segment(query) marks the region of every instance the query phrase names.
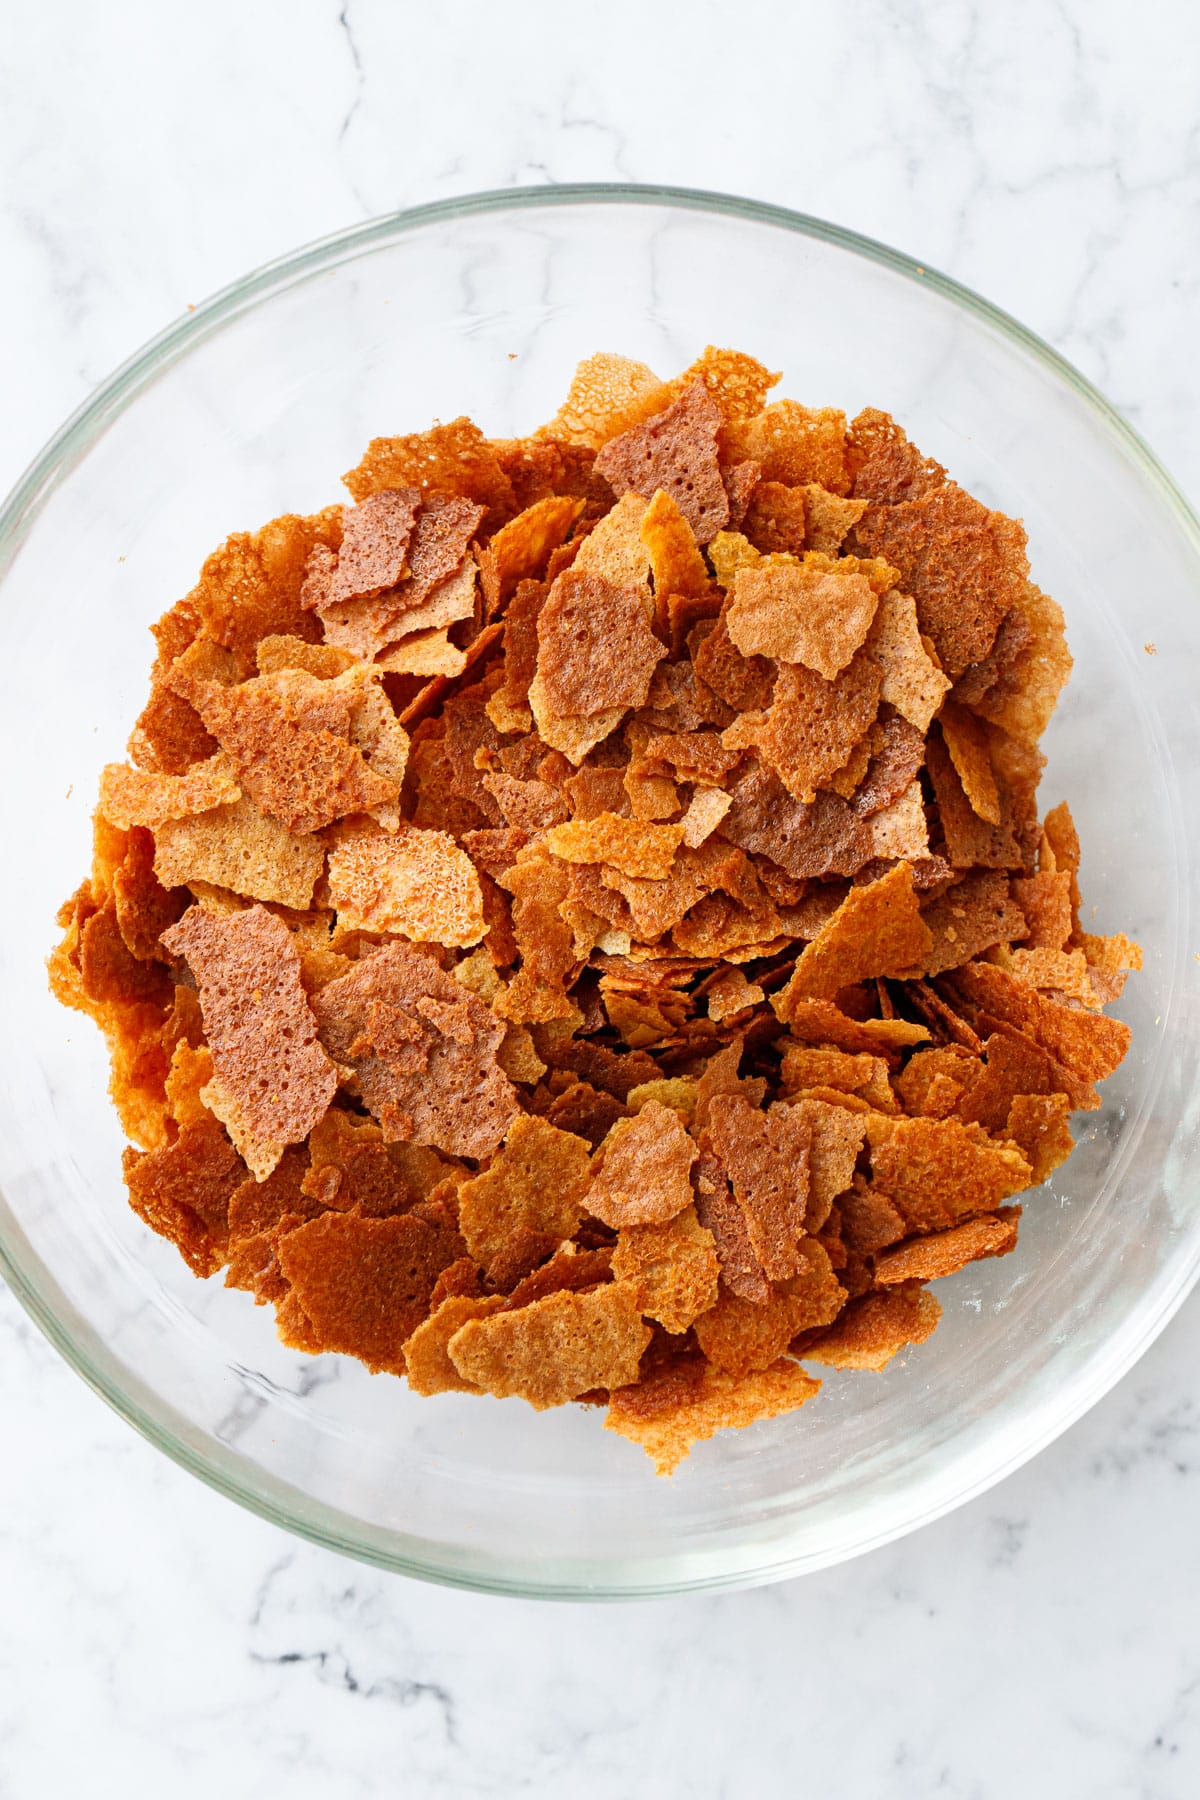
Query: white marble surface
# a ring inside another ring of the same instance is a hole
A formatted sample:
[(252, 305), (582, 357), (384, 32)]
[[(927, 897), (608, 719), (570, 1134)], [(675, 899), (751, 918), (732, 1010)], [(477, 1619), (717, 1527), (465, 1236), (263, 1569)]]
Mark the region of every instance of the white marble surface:
[[(618, 1608), (550, 1607), (458, 1595), (375, 1574), (289, 1539), (211, 1494), (146, 1447), (65, 1368), (6, 1293), (0, 1299), (0, 1797), (194, 1797), (448, 1795), (881, 1796), (888, 1800), (1194, 1796), (1200, 1789), (1200, 1642), (1195, 1627), (1200, 1491), (1200, 1299), (1191, 1302), (1119, 1390), (1035, 1463), (956, 1516), (854, 1565), (772, 1590)], [(621, 0), (584, 12), (542, 0), (511, 9), (460, 0), (452, 12), (389, 0), (213, 0), (186, 9), (167, 0), (44, 0), (7, 21), (0, 77), (0, 486), (110, 367), (190, 302), (294, 243), (398, 205), (509, 183), (578, 179), (663, 180), (750, 194), (815, 212), (898, 244), (982, 290), (1047, 337), (1101, 384), (1200, 501), (1200, 368), (1194, 350), (1200, 277), (1200, 15), (1184, 0), (1015, 0), (1003, 7), (949, 0), (658, 5)]]

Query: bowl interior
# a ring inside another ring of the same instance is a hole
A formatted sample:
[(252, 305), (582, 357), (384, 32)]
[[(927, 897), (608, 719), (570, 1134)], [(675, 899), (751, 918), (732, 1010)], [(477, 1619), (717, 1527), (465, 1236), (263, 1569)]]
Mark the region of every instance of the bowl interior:
[[(1177, 774), (1195, 766), (1200, 742), (1190, 683), (1200, 562), (1194, 528), (1152, 463), (1087, 390), (1028, 340), (937, 281), (781, 218), (666, 199), (542, 195), (390, 222), (318, 249), (200, 315), (102, 402), (62, 449), (36, 506), (9, 529), (0, 672), (8, 771), (1, 801), (11, 878), (0, 885), (0, 1240), (13, 1282), (82, 1371), (172, 1454), (263, 1512), (353, 1552), (443, 1579), (530, 1592), (641, 1592), (762, 1577), (826, 1563), (892, 1536), (963, 1498), (1033, 1452), (1104, 1390), (1168, 1316), (1195, 1274), (1200, 1220), (1188, 1163), (1196, 1143), (1197, 974), (1187, 858), (1198, 802)], [(812, 404), (885, 407), (974, 494), (1027, 522), (1034, 578), (1064, 605), (1076, 671), (1048, 735), (1044, 805), (1069, 797), (1084, 845), (1083, 887), (1098, 930), (1126, 930), (1146, 946), (1146, 967), (1116, 1009), (1134, 1026), (1134, 1045), (1064, 1169), (1028, 1202), (1018, 1252), (938, 1284), (946, 1318), (932, 1340), (879, 1375), (832, 1375), (804, 1413), (700, 1445), (672, 1481), (655, 1481), (643, 1455), (582, 1408), (537, 1416), (521, 1402), (412, 1398), (401, 1383), (339, 1358), (306, 1359), (277, 1344), (269, 1311), (190, 1272), (127, 1210), (99, 1033), (52, 1003), (43, 979), (55, 908), (85, 874), (98, 768), (119, 757), (146, 688), (150, 621), (190, 587), (204, 554), (230, 531), (328, 503), (369, 438), (469, 412), (491, 434), (521, 434), (552, 414), (581, 355), (614, 348), (672, 374), (709, 342), (737, 345), (784, 372), (778, 391)]]

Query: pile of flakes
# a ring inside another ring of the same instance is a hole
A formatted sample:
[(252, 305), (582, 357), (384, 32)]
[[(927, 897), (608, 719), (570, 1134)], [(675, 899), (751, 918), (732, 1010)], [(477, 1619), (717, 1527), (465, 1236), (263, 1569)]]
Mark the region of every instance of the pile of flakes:
[(671, 1472), (697, 1439), (799, 1408), (819, 1387), (807, 1366), (876, 1370), (938, 1322), (928, 1282), (1016, 1244), (1019, 1192), (1043, 1181), (1071, 1151), (1070, 1120), (1122, 1058), (1130, 1032), (1101, 1011), (1140, 960), (1136, 945), (1080, 927), (1077, 837), (1064, 804), (1038, 819), (1039, 740), (1070, 667), (1060, 609), (1030, 581), (1022, 527), (966, 494), (883, 413), (843, 414), (765, 398), (776, 377), (749, 356), (710, 349), (674, 382), (615, 355), (584, 362), (557, 417), (527, 439), (489, 440), (467, 419), (373, 444), (346, 482), (355, 503), (232, 536), (158, 625), (150, 695), (122, 764), (102, 775), (92, 874), (63, 910), (52, 985), (107, 1033), (131, 1205), (192, 1267), (273, 1305), (285, 1344), (352, 1355), (414, 1388), (607, 1405), (607, 1423)]

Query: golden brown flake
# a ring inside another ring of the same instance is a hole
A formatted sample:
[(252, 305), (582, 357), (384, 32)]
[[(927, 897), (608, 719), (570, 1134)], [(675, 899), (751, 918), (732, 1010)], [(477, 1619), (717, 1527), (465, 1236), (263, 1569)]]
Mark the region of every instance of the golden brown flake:
[(377, 1219), (331, 1211), (286, 1233), (275, 1252), (295, 1306), (304, 1321), (306, 1342), (301, 1345), (357, 1356), (371, 1371), (405, 1372), (404, 1344), (424, 1319), (437, 1275), (462, 1255), (462, 1240), (451, 1226), (431, 1223), (413, 1213)]
[(619, 1388), (637, 1379), (639, 1360), (652, 1335), (638, 1312), (636, 1291), (632, 1284), (616, 1281), (584, 1293), (561, 1291), (520, 1309), (466, 1322), (449, 1341), (448, 1354), (456, 1369), (483, 1391), (501, 1397), (519, 1395), (540, 1411), (593, 1390)]
[(675, 1110), (652, 1099), (634, 1117), (615, 1122), (598, 1149), (585, 1201), (587, 1211), (613, 1228), (666, 1223), (690, 1205), (693, 1198), (689, 1172), (698, 1152)]
[(851, 889), (845, 900), (803, 952), (779, 1002), (782, 1017), (794, 999), (832, 999), (840, 988), (877, 976), (900, 978), (919, 971), (931, 948), (933, 940), (921, 917), (909, 864), (901, 862), (885, 876), (867, 885)]
[(831, 567), (767, 563), (737, 571), (726, 623), (732, 642), (746, 656), (761, 655), (785, 662), (802, 663), (831, 682), (847, 666), (864, 641), (878, 606), (878, 597), (863, 574), (842, 574), (836, 563)]
[(429, 956), (397, 944), (376, 951), (312, 995), (312, 1002), (323, 1044), (337, 1063), (350, 1068), (363, 1100), (380, 1121), (387, 1141), (431, 1145), (452, 1155), (485, 1156), (497, 1147), (519, 1108), (515, 1091), (495, 1060), (504, 1029), (488, 1007), (445, 974)]
[(459, 1191), (459, 1226), (472, 1254), (481, 1263), (488, 1263), (518, 1231), (535, 1231), (557, 1240), (573, 1238), (582, 1219), (584, 1198), (590, 1179), (590, 1148), (584, 1139), (541, 1118), (518, 1115), (487, 1170), (465, 1182)]
[(729, 505), (717, 456), (717, 439), (722, 417), (702, 382), (697, 381), (686, 387), (678, 399), (643, 423), (608, 441), (596, 458), (596, 469), (620, 496), (629, 490), (645, 495), (662, 489), (674, 500), (702, 546), (729, 522)]
[(838, 771), (876, 718), (881, 690), (880, 669), (865, 649), (831, 682), (802, 664), (781, 665), (766, 713), (744, 713), (723, 735), (729, 748), (756, 747), (793, 797), (807, 804), (813, 802), (816, 790)]
[(671, 1367), (613, 1395), (604, 1426), (640, 1445), (653, 1460), (658, 1475), (671, 1475), (696, 1443), (712, 1438), (720, 1430), (741, 1428), (797, 1410), (819, 1391), (820, 1383), (806, 1374), (799, 1364), (782, 1358), (767, 1368), (742, 1377), (731, 1376), (698, 1357), (691, 1361), (684, 1372)]
[(372, 826), (343, 827), (330, 847), (328, 872), (330, 900), (344, 929), (397, 933), (411, 941), (465, 947), (479, 942), (486, 930), (482, 894), (473, 863), (448, 833), (402, 824), (393, 835)]
[(972, 1261), (1007, 1255), (1016, 1245), (1020, 1208), (1003, 1208), (994, 1215), (971, 1220), (957, 1226), (903, 1243), (877, 1257), (875, 1264), (875, 1279), (880, 1286), (890, 1287), (909, 1280), (929, 1281), (954, 1273)]
[(522, 1394), (535, 1406), (611, 1399), (608, 1422), (671, 1471), (697, 1439), (795, 1409), (817, 1389), (795, 1358), (873, 1369), (931, 1332), (939, 1309), (922, 1284), (1014, 1246), (1019, 1209), (1003, 1204), (1069, 1155), (1071, 1109), (1094, 1107), (1129, 1033), (1101, 1012), (1142, 958), (1136, 944), (1082, 930), (1078, 837), (1063, 805), (1038, 822), (1039, 737), (1070, 667), (1060, 610), (1029, 581), (1023, 528), (959, 490), (883, 413), (843, 414), (765, 399), (776, 377), (753, 358), (711, 347), (671, 382), (620, 356), (589, 359), (554, 422), (532, 437), (490, 440), (468, 419), (373, 443), (348, 482), (356, 504), (231, 537), (157, 626), (150, 698), (129, 742), (133, 764), (104, 771), (91, 874), (61, 911), (52, 990), (105, 1031), (122, 1125), (131, 1203), (194, 1267), (275, 1306), (280, 1337), (307, 1356), (335, 1350), (408, 1378), (416, 1393)]
[(282, 921), (259, 905), (222, 918), (195, 905), (163, 938), (167, 949), (186, 958), (199, 987), (204, 1026), (213, 1059), (214, 1076), (201, 1097), (222, 1122), (256, 1178), (262, 1181), (277, 1164), (287, 1144), (303, 1142), (326, 1110), (337, 1087), (337, 1072), (317, 1039), (316, 1024), (300, 981), (300, 962), (294, 939)]
[(325, 847), (317, 836), (294, 834), (245, 798), (184, 819), (165, 821), (155, 833), (155, 873), (166, 888), (186, 883), (207, 883), (256, 900), (270, 901), (302, 912), (311, 905), (315, 886), (325, 866)]
[(836, 495), (848, 492), (849, 478), (845, 458), (846, 415), (834, 409), (809, 409), (787, 399), (772, 403), (743, 424), (730, 424), (722, 434), (722, 453), (731, 461), (749, 458), (761, 463), (763, 479), (795, 486), (815, 482)]
[(589, 717), (644, 704), (653, 670), (666, 652), (650, 629), (641, 600), (633, 589), (615, 586), (603, 577), (573, 567), (558, 577), (538, 618), (538, 680), (548, 708), (555, 717)]
[(580, 863), (604, 863), (629, 876), (645, 880), (662, 881), (670, 875), (676, 851), (683, 840), (683, 827), (623, 818), (611, 813), (603, 813), (591, 819), (576, 819), (546, 831), (543, 841), (552, 854), (566, 861)]
[(919, 1283), (904, 1284), (851, 1301), (832, 1326), (800, 1352), (807, 1359), (839, 1369), (880, 1371), (904, 1348), (924, 1342), (934, 1331), (941, 1315), (941, 1305)]
[(893, 1119), (871, 1114), (868, 1125), (873, 1183), (901, 1212), (911, 1230), (930, 1231), (951, 1227), (968, 1214), (990, 1211), (1031, 1183), (1032, 1169), (1015, 1143), (994, 1141), (976, 1124), (964, 1125), (955, 1119)]
[(689, 1206), (665, 1223), (623, 1226), (612, 1261), (613, 1279), (636, 1284), (637, 1302), (643, 1316), (657, 1321), (674, 1334), (684, 1333), (697, 1318), (716, 1304), (720, 1266), (712, 1233), (700, 1225), (694, 1206)]

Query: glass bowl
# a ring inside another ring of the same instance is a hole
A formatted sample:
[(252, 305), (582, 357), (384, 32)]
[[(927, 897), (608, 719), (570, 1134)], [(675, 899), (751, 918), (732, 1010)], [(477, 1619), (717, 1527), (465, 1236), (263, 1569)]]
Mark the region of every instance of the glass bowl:
[[(318, 243), (250, 276), (175, 324), (106, 383), (40, 456), (0, 518), (5, 880), (0, 883), (0, 1255), (15, 1293), (84, 1378), (155, 1444), (213, 1486), (288, 1529), (385, 1567), (478, 1589), (558, 1596), (639, 1595), (769, 1580), (829, 1564), (885, 1542), (979, 1493), (1049, 1442), (1107, 1390), (1160, 1330), (1196, 1279), (1200, 942), (1190, 921), (1189, 845), (1200, 836), (1200, 740), (1195, 693), (1200, 526), (1146, 448), (1095, 391), (1047, 347), (980, 299), (890, 250), (780, 209), (680, 190), (564, 187), (481, 195), (389, 217)], [(1069, 796), (1084, 841), (1084, 889), (1099, 930), (1125, 929), (1144, 943), (1147, 963), (1117, 1008), (1134, 1028), (1133, 1047), (1064, 1169), (1028, 1202), (1019, 1250), (938, 1284), (946, 1318), (933, 1339), (878, 1374), (832, 1374), (804, 1413), (701, 1444), (671, 1481), (584, 1408), (537, 1415), (519, 1400), (423, 1399), (343, 1358), (305, 1359), (277, 1343), (269, 1309), (192, 1274), (127, 1208), (100, 1033), (50, 1000), (43, 971), (56, 907), (86, 871), (98, 768), (119, 756), (147, 684), (150, 622), (190, 586), (204, 554), (231, 530), (328, 503), (369, 438), (468, 412), (496, 436), (523, 433), (554, 413), (577, 358), (608, 347), (673, 374), (710, 342), (744, 348), (784, 372), (780, 391), (814, 405), (885, 407), (972, 492), (1027, 523), (1035, 579), (1063, 603), (1077, 667), (1046, 740), (1045, 805)]]

